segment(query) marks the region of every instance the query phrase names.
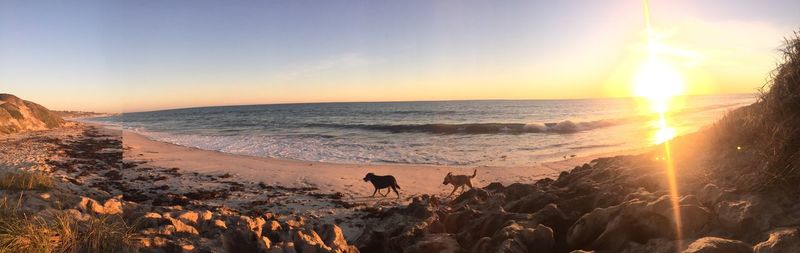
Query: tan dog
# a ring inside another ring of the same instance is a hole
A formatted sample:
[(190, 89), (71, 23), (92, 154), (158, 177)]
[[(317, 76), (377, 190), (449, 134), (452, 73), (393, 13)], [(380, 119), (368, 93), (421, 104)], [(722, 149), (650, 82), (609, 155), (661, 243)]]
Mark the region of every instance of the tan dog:
[(451, 184), (455, 187), (448, 197), (453, 195), (453, 194), (460, 186), (462, 190), (461, 193), (463, 193), (465, 188), (464, 185), (468, 186), (472, 189), (473, 187), (471, 181), (471, 179), (476, 177), (477, 173), (477, 169), (476, 168), (472, 176), (466, 175), (452, 175), (452, 172), (449, 172), (444, 179), (443, 185)]

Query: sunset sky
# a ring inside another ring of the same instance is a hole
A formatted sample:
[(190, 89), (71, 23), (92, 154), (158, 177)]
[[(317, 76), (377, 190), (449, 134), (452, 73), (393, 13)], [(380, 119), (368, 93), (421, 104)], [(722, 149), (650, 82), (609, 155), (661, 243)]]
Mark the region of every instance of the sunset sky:
[[(630, 96), (632, 75), (645, 57), (645, 27), (641, 0), (617, 1), (51, 1), (0, 1), (0, 92), (12, 93), (54, 109), (112, 112), (217, 105), (278, 103), (290, 102), (434, 100), (471, 99), (550, 99)], [(774, 64), (783, 37), (800, 27), (800, 1), (679, 1), (651, 0), (650, 7), (655, 37), (665, 48), (663, 57), (676, 66), (685, 80), (688, 94), (748, 93), (761, 86)]]

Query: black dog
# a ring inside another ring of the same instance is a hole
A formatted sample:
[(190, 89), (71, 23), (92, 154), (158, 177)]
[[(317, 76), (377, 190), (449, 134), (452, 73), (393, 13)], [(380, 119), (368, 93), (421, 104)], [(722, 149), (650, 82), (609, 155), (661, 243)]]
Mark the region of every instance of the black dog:
[(397, 189), (401, 187), (397, 183), (396, 179), (392, 175), (384, 176), (377, 176), (372, 173), (368, 173), (363, 179), (365, 182), (368, 181), (372, 183), (375, 188), (372, 196), (374, 197), (379, 190), (379, 189), (390, 188), (385, 195), (381, 193), (381, 195), (385, 197), (393, 190), (397, 194), (397, 198), (400, 198), (400, 195)]

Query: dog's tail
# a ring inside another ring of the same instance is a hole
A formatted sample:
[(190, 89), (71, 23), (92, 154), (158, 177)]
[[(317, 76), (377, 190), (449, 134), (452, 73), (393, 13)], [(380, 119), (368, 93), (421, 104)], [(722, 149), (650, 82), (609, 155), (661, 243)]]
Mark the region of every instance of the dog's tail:
[(475, 169), (473, 175), (472, 174), (471, 178), (475, 178), (477, 174), (477, 169)]

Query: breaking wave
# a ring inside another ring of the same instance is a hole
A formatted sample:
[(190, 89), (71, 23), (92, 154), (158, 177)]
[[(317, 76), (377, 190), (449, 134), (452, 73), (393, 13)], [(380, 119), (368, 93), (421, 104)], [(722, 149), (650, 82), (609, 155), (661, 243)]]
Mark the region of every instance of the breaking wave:
[(617, 119), (619, 120), (602, 120), (579, 122), (575, 122), (568, 120), (559, 122), (538, 124), (510, 123), (480, 123), (458, 124), (403, 124), (393, 125), (371, 124), (309, 124), (308, 127), (317, 127), (347, 129), (354, 129), (395, 133), (419, 133), (442, 134), (514, 134), (537, 133), (567, 134), (624, 124), (628, 120)]

